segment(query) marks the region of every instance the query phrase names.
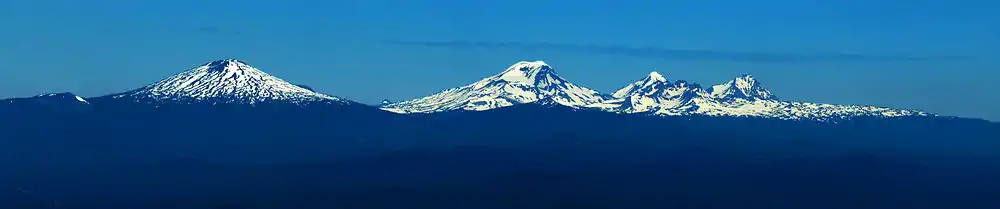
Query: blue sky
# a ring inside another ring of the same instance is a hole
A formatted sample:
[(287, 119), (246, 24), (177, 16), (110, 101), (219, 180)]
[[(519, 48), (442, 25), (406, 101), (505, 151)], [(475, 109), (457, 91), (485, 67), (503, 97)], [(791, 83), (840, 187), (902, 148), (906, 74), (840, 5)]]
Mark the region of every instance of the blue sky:
[(919, 109), (944, 114), (1000, 120), (1000, 81), (1000, 13), (992, 12), (1000, 3), (987, 1), (933, 0), (780, 0), (758, 1), (724, 0), (672, 1), (415, 0), (409, 1), (348, 0), (332, 1), (310, 0), (267, 1), (247, 0), (183, 0), (159, 1), (108, 0), (94, 1), (55, 0), (5, 0), (0, 5), (0, 98), (28, 96), (45, 92), (72, 92), (86, 96), (97, 96), (139, 87), (214, 59), (237, 58), (285, 80), (308, 85), (323, 92), (365, 102), (408, 99), (467, 84), (496, 73), (519, 60), (543, 60), (552, 65), (558, 73), (572, 82), (608, 93), (655, 70), (672, 80), (683, 79), (707, 85), (723, 82), (742, 73), (752, 74), (782, 99), (843, 104), (865, 104)]

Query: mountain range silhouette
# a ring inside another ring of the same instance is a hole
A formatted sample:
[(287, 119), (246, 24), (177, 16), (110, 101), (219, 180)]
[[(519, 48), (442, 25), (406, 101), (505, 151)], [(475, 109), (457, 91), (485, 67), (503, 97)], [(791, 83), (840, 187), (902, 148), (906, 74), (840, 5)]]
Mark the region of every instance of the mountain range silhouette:
[(239, 60), (220, 60), (205, 64), (130, 91), (95, 97), (80, 97), (68, 92), (0, 100), (0, 172), (0, 208), (540, 208), (996, 208), (1000, 184), (993, 179), (1000, 174), (1000, 125), (986, 120), (940, 116), (919, 111), (877, 107), (821, 104), (780, 100), (750, 75), (740, 75), (723, 84), (708, 87), (651, 73), (611, 94), (603, 94), (569, 82), (545, 62), (520, 62), (472, 84), (409, 100), (369, 106), (276, 78)]

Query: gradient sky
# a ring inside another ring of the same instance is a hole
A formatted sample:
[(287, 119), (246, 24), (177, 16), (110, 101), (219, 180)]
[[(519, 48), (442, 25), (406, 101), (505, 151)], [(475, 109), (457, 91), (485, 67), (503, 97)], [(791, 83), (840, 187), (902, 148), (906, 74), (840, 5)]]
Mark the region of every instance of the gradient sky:
[(133, 89), (215, 59), (238, 58), (273, 75), (295, 83), (310, 85), (318, 91), (373, 104), (382, 99), (404, 100), (471, 83), (500, 71), (519, 60), (544, 60), (571, 82), (608, 93), (655, 70), (672, 80), (682, 79), (708, 85), (721, 83), (741, 73), (750, 73), (782, 99), (842, 104), (863, 104), (920, 109), (940, 114), (1000, 120), (1000, 51), (999, 2), (948, 0), (777, 0), (759, 1), (723, 0), (671, 1), (411, 0), (342, 0), (336, 1), (308, 0), (263, 1), (257, 0), (183, 0), (157, 1), (111, 0), (4, 0), (0, 6), (0, 97), (24, 97), (46, 92), (72, 92), (85, 96), (96, 96)]

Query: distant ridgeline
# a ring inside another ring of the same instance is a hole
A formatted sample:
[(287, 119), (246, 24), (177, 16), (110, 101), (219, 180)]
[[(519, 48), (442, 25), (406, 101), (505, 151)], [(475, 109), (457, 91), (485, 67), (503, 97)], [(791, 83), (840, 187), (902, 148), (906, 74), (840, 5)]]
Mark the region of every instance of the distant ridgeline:
[(608, 95), (572, 83), (556, 74), (552, 67), (541, 61), (516, 63), (502, 72), (471, 84), (424, 97), (372, 106), (318, 92), (306, 86), (289, 83), (239, 61), (230, 59), (210, 62), (134, 90), (104, 96), (85, 98), (68, 93), (46, 94), (33, 97), (0, 100), (0, 132), (4, 137), (0, 152), (6, 163), (24, 166), (79, 166), (88, 163), (114, 163), (185, 158), (244, 161), (323, 159), (340, 156), (363, 155), (398, 149), (461, 146), (547, 147), (571, 144), (580, 149), (620, 149), (635, 153), (655, 153), (683, 144), (750, 152), (814, 152), (853, 149), (908, 153), (955, 153), (965, 155), (995, 155), (1000, 137), (1000, 125), (982, 120), (939, 116), (919, 111), (867, 106), (835, 105), (780, 100), (750, 75), (741, 75), (723, 84), (707, 87), (681, 80), (671, 81), (654, 72)]

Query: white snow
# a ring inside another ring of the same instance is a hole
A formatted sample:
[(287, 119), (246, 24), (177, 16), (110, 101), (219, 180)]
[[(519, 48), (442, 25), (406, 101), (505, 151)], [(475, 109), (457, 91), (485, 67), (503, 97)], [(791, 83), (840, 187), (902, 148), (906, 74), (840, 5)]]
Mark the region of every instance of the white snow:
[[(921, 111), (869, 106), (823, 104), (780, 100), (752, 76), (745, 74), (706, 90), (699, 85), (681, 80), (671, 82), (658, 72), (651, 72), (643, 78), (624, 86), (606, 98), (596, 91), (569, 82), (558, 75), (551, 66), (542, 61), (521, 61), (494, 75), (465, 86), (450, 89), (425, 97), (395, 103), (384, 101), (381, 108), (387, 111), (399, 113), (430, 113), (456, 110), (481, 111), (528, 103), (556, 104), (579, 109), (590, 108), (623, 114), (691, 115), (758, 117), (798, 120), (808, 119), (821, 120), (862, 116), (892, 117), (915, 116), (933, 116)], [(109, 96), (113, 98), (154, 103), (168, 102), (175, 103), (193, 103), (197, 102), (253, 104), (271, 101), (278, 101), (302, 105), (318, 102), (347, 104), (348, 100), (315, 92), (270, 75), (241, 61), (229, 59), (210, 62), (135, 90)], [(79, 102), (88, 103), (87, 99), (67, 93), (59, 94), (42, 94), (35, 97), (48, 97), (59, 96), (63, 99), (74, 99)]]
[(777, 100), (777, 98), (768, 90), (762, 87), (752, 76), (753, 75), (744, 74), (724, 84), (716, 85), (712, 87), (712, 96), (716, 98), (725, 99), (732, 99), (741, 98), (749, 100)]
[(85, 99), (79, 96), (74, 96), (76, 100), (84, 103), (88, 103)]
[(545, 68), (549, 66), (542, 61), (536, 61), (532, 62), (522, 61), (510, 67), (499, 75), (499, 79), (507, 81), (511, 83), (516, 83), (528, 85), (534, 85), (535, 80), (535, 76), (538, 76), (540, 71), (545, 70)]
[(666, 81), (665, 77), (662, 76), (662, 75), (655, 71), (653, 71), (646, 77), (648, 77), (652, 80), (662, 81)]
[(381, 108), (390, 112), (404, 113), (427, 113), (457, 110), (481, 111), (521, 104), (534, 102), (544, 99), (550, 99), (559, 104), (571, 107), (582, 107), (603, 102), (603, 97), (596, 91), (570, 83), (556, 74), (552, 67), (542, 61), (521, 61), (509, 67), (501, 73), (483, 79), (477, 82), (457, 88), (449, 89), (439, 93), (416, 99), (385, 105)]
[(315, 92), (290, 83), (266, 73), (243, 62), (233, 59), (215, 61), (172, 76), (141, 88), (113, 96), (115, 98), (121, 98), (138, 100), (150, 100), (156, 102), (178, 102), (182, 103), (199, 102), (224, 103), (240, 103), (253, 104), (268, 101), (280, 101), (298, 104), (303, 104), (313, 102), (343, 102), (343, 99)]
[(710, 92), (695, 85), (684, 82), (670, 83), (665, 81), (661, 82), (648, 76), (617, 91), (614, 95), (616, 99), (593, 105), (591, 107), (619, 113), (652, 113), (662, 115), (695, 115), (757, 117), (787, 119), (809, 119), (824, 120), (832, 118), (840, 118), (860, 116), (876, 116), (889, 117), (912, 116), (925, 116), (930, 114), (917, 111), (865, 106), (820, 104), (799, 102), (788, 102), (779, 100), (750, 75), (742, 75), (723, 84), (713, 86)]
[(650, 94), (654, 93), (663, 85), (670, 85), (667, 79), (658, 73), (654, 71), (642, 79), (624, 87), (612, 94), (612, 97), (621, 99), (638, 92), (642, 92), (646, 94)]
[(678, 115), (696, 115), (775, 118), (782, 119), (805, 119), (826, 120), (832, 118), (843, 118), (861, 116), (897, 117), (902, 116), (926, 116), (931, 114), (915, 111), (868, 106), (838, 105), (781, 101), (751, 75), (745, 74), (719, 85), (712, 86), (710, 90), (703, 89), (700, 85), (683, 81), (671, 82), (658, 72), (652, 72), (638, 81), (629, 84), (616, 91), (609, 99), (604, 99), (598, 92), (570, 83), (556, 74), (550, 66), (541, 61), (529, 62), (522, 61), (511, 66), (501, 73), (462, 87), (450, 89), (422, 98), (384, 105), (383, 110), (399, 113), (428, 113), (457, 110), (481, 111), (547, 99), (566, 106), (578, 108), (593, 108), (623, 114), (653, 114), (669, 116)]

